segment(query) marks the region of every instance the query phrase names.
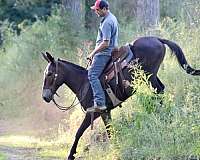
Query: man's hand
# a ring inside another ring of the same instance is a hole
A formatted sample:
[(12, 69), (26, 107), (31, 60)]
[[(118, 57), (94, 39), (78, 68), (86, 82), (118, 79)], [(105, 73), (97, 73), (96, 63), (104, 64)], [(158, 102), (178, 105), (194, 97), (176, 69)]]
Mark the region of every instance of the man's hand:
[(96, 53), (100, 52), (105, 49), (109, 46), (109, 40), (105, 40), (99, 44), (87, 57), (88, 60), (92, 61), (93, 58)]
[(92, 61), (93, 58), (95, 54), (94, 52), (91, 52), (87, 57), (88, 60)]

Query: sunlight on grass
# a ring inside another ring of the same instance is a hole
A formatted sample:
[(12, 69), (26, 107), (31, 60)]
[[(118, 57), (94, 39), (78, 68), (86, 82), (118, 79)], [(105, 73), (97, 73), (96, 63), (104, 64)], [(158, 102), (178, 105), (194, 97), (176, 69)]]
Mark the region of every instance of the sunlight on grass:
[(4, 156), (1, 152), (0, 154), (0, 160), (6, 160), (6, 156)]
[(37, 147), (48, 146), (52, 145), (52, 142), (45, 141), (38, 138), (26, 136), (3, 136), (1, 137), (0, 138), (0, 144), (3, 145), (7, 146), (20, 147)]
[(29, 136), (16, 136), (10, 135), (12, 136), (1, 136), (0, 139), (0, 144), (6, 146), (18, 147), (35, 148), (47, 148), (45, 147), (51, 148), (53, 145), (54, 147), (61, 146), (67, 146), (67, 145), (64, 140), (64, 138), (57, 138), (57, 140), (51, 139), (52, 140), (46, 139), (47, 140), (43, 139)]
[(62, 158), (66, 157), (67, 153), (66, 149), (57, 148), (57, 149), (52, 150), (54, 149), (46, 149), (40, 152), (40, 156), (43, 157), (57, 157)]
[[(66, 156), (68, 148), (67, 150), (68, 145), (63, 143), (64, 142), (63, 138), (61, 141), (61, 138), (56, 141), (57, 140), (43, 140), (39, 138), (28, 136), (4, 136), (0, 137), (0, 144), (3, 146), (16, 147), (33, 148), (37, 148), (41, 157), (58, 157), (62, 158)], [(1, 153), (0, 155), (0, 160), (4, 160), (5, 156), (4, 157)]]

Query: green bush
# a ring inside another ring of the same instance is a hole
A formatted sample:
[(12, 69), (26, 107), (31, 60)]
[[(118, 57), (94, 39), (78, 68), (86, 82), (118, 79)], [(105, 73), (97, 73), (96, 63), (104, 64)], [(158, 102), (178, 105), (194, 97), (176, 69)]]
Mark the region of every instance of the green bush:
[(6, 156), (0, 153), (0, 160), (6, 160)]
[[(43, 21), (38, 19), (33, 25), (29, 26), (24, 26), (23, 23), (19, 24), (21, 30), (21, 34), (19, 35), (12, 29), (7, 21), (2, 25), (3, 35), (4, 39), (4, 43), (0, 51), (0, 88), (5, 89), (5, 92), (0, 94), (0, 99), (4, 106), (8, 106), (6, 110), (10, 110), (11, 114), (14, 111), (18, 112), (18, 109), (10, 109), (20, 107), (21, 108), (26, 107), (27, 99), (22, 97), (25, 95), (18, 93), (23, 93), (32, 87), (40, 88), (42, 84), (41, 80), (43, 75), (42, 71), (44, 70), (46, 63), (41, 56), (41, 52), (49, 51), (56, 57), (63, 57), (71, 61), (75, 61), (77, 57), (77, 49), (82, 42), (82, 36), (84, 33), (83, 26), (73, 27), (75, 24), (71, 22), (71, 18), (72, 18), (68, 12), (61, 12), (60, 8), (55, 8), (51, 17), (48, 17), (48, 21)], [(12, 102), (11, 99), (15, 99)], [(4, 111), (3, 107), (1, 110)]]

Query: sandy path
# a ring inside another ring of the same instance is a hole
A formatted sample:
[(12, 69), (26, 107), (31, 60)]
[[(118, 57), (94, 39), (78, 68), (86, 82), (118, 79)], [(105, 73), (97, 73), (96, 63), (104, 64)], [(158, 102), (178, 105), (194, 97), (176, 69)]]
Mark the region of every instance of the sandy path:
[(32, 148), (16, 148), (4, 146), (0, 146), (0, 153), (4, 154), (7, 158), (7, 160), (61, 160), (58, 158), (42, 158), (37, 154), (39, 153), (38, 149)]
[[(60, 159), (55, 157), (53, 158), (44, 158), (39, 156), (40, 149), (36, 148), (30, 148), (16, 147), (12, 147), (4, 146), (0, 144), (0, 153), (1, 153), (7, 157), (7, 159), (5, 160), (62, 160)], [(0, 120), (0, 136), (3, 136), (10, 133), (18, 131), (18, 127), (14, 126), (14, 123), (10, 123), (6, 121), (2, 120)]]

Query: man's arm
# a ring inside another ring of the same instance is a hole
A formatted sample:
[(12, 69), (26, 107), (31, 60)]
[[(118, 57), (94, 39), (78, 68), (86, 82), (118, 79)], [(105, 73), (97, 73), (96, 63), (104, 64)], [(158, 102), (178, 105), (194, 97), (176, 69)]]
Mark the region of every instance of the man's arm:
[(92, 59), (96, 53), (100, 52), (105, 49), (109, 47), (109, 40), (105, 40), (99, 44), (90, 54), (87, 58), (90, 59)]

